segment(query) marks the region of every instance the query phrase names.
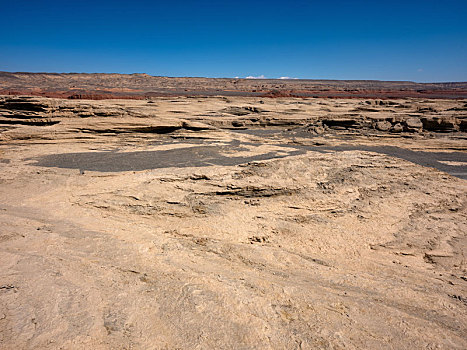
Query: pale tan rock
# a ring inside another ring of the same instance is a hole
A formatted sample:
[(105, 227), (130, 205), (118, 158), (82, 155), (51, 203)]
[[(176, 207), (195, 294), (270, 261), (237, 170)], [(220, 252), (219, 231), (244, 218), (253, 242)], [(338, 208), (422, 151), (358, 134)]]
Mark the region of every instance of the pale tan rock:
[[(380, 112), (361, 112), (361, 117), (344, 117), (365, 101), (285, 98), (271, 99), (210, 97), (206, 98), (154, 98), (152, 102), (117, 100), (100, 101), (36, 100), (53, 109), (55, 124), (47, 126), (12, 124), (0, 125), (0, 349), (192, 349), (438, 348), (463, 349), (467, 347), (466, 277), (467, 181), (390, 155), (367, 151), (364, 147), (396, 148), (406, 153), (424, 150), (423, 157), (456, 151), (460, 158), (467, 148), (463, 132), (421, 134), (376, 132), (372, 127), (323, 130), (322, 134), (309, 134), (310, 125), (319, 125), (320, 120), (370, 120), (369, 113), (386, 119), (403, 109), (404, 116), (430, 106), (439, 113), (466, 103), (462, 101), (392, 100), (370, 105)], [(262, 108), (256, 121), (222, 112), (229, 106)], [(462, 169), (463, 161), (452, 159), (436, 165)], [(84, 109), (95, 114), (84, 119), (78, 116)], [(235, 130), (234, 122), (242, 122), (246, 130)], [(143, 169), (128, 169), (135, 164)]]

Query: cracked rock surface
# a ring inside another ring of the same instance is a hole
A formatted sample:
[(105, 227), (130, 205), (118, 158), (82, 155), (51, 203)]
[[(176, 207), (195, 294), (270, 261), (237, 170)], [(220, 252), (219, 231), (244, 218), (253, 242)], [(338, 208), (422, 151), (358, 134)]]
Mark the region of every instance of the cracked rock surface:
[[(465, 349), (467, 345), (467, 183), (465, 179), (465, 100), (393, 100), (387, 101), (359, 100), (224, 98), (159, 98), (148, 101), (77, 101), (4, 96), (0, 105), (0, 349), (297, 349), (428, 348)], [(53, 124), (5, 123), (1, 120), (51, 120)]]

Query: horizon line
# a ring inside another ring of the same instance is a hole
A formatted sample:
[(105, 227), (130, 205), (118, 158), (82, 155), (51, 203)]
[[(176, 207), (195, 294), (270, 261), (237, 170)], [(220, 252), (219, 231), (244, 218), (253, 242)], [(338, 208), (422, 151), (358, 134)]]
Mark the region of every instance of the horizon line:
[(310, 81), (343, 81), (366, 82), (393, 82), (402, 83), (425, 84), (438, 84), (461, 83), (467, 83), (467, 81), (428, 81), (420, 82), (409, 80), (394, 80), (372, 79), (346, 79), (324, 78), (305, 78), (285, 77), (269, 78), (264, 76), (228, 77), (218, 77), (196, 76), (176, 76), (154, 75), (142, 72), (125, 73), (117, 72), (58, 72), (36, 71), (29, 72), (25, 71), (5, 71), (1, 70), (0, 73), (21, 74), (92, 74), (125, 75), (144, 75), (157, 78), (171, 78), (214, 79), (246, 80), (278, 80), (282, 81), (286, 80), (301, 81), (305, 80)]

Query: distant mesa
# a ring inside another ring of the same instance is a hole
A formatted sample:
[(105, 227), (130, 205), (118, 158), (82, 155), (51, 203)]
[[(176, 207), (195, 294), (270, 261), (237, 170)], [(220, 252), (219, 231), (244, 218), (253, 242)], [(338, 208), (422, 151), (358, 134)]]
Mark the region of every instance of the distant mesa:
[(405, 81), (337, 80), (325, 80), (297, 79), (284, 76), (277, 79), (268, 79), (263, 75), (240, 78), (167, 77), (153, 76), (143, 73), (125, 74), (89, 73), (54, 73), (0, 72), (0, 95), (23, 95), (75, 99), (145, 99), (162, 96), (253, 96), (275, 98), (287, 97), (306, 98), (320, 97), (325, 98), (366, 98), (373, 99), (404, 98), (434, 98), (457, 99), (467, 98), (467, 82), (427, 83), (418, 83)]

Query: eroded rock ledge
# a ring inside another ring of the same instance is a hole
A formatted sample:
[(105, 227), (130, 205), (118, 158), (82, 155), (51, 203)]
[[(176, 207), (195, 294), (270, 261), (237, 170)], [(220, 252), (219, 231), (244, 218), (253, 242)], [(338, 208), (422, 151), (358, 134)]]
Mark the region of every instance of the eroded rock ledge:
[[(142, 126), (107, 128), (108, 132), (142, 132), (167, 133), (183, 128), (189, 130), (202, 130), (214, 127), (223, 128), (267, 127), (290, 128), (300, 127), (305, 131), (317, 134), (339, 130), (372, 130), (384, 133), (414, 133), (433, 132), (440, 133), (463, 132), (467, 131), (467, 102), (460, 100), (446, 101), (437, 103), (430, 100), (369, 100), (344, 102), (340, 101), (316, 99), (292, 99), (292, 102), (286, 102), (256, 99), (244, 100), (248, 105), (236, 105), (207, 111), (195, 108), (189, 109), (168, 111), (164, 108), (158, 108), (156, 99), (134, 102), (139, 109), (118, 102), (76, 101), (28, 97), (0, 97), (0, 124), (36, 125), (43, 126), (58, 124), (65, 118), (83, 118), (83, 125), (107, 118), (145, 118)], [(233, 104), (227, 97), (211, 97), (212, 101), (216, 101)], [(167, 120), (167, 113), (172, 121), (165, 125), (160, 118)], [(190, 100), (181, 99), (177, 102), (190, 104)], [(159, 98), (162, 104), (171, 100), (166, 98)], [(275, 108), (267, 108), (268, 104)]]

